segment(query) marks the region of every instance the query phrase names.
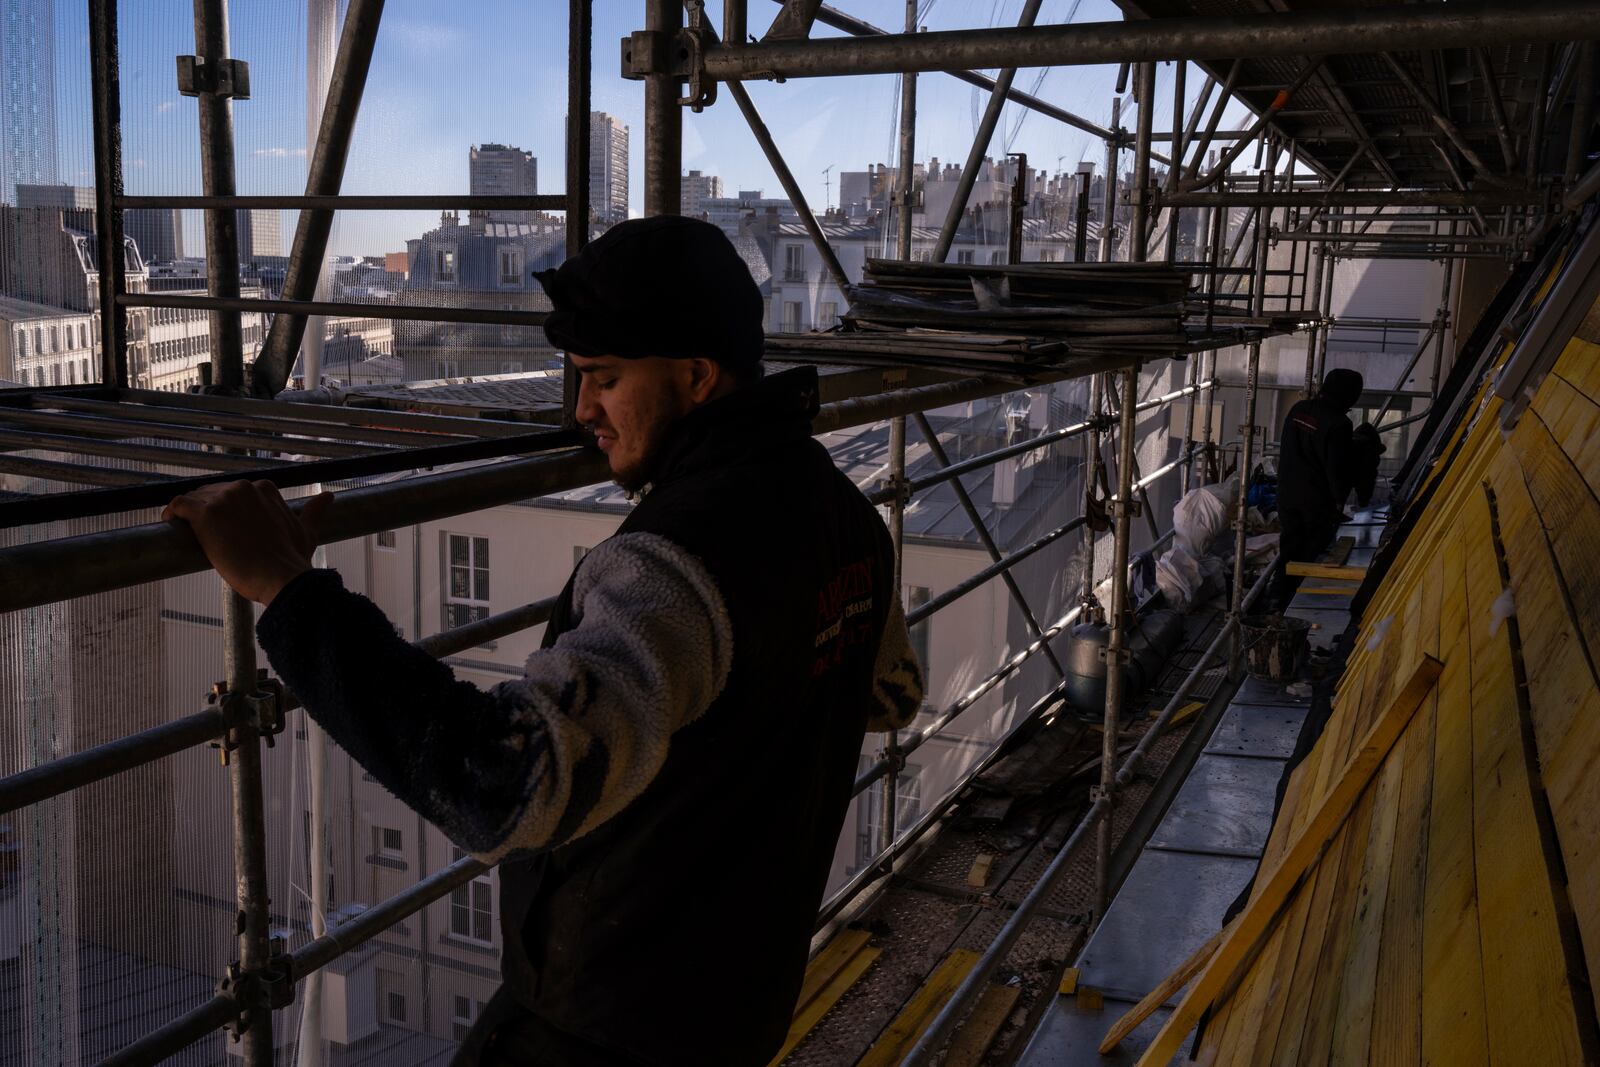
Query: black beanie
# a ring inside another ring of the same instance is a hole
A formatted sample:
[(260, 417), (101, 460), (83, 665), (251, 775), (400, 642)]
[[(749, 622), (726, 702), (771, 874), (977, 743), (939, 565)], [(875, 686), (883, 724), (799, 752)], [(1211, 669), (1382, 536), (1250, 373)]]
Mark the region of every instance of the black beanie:
[(1359, 372), (1344, 368), (1337, 368), (1326, 372), (1320, 392), (1322, 397), (1346, 411), (1352, 409), (1359, 399), (1364, 389), (1364, 378)]
[(703, 221), (675, 216), (657, 216), (627, 221), (614, 226), (557, 269), (535, 272), (554, 306), (543, 327), (552, 346), (581, 356), (708, 358), (733, 368), (753, 367), (762, 357), (764, 346), (764, 305), (757, 285), (730, 240), (718, 227)]

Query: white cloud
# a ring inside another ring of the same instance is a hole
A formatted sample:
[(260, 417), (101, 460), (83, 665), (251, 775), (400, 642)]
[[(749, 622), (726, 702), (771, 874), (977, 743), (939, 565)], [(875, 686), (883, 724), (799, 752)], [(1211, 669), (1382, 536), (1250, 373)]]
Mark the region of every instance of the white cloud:
[(295, 157), (302, 158), (306, 156), (306, 149), (302, 147), (294, 148), (277, 146), (268, 148), (256, 149), (251, 153), (253, 157), (270, 158), (284, 158)]
[(175, 101), (167, 100), (161, 102), (156, 105), (155, 111), (159, 114), (168, 112), (174, 109), (177, 105)]

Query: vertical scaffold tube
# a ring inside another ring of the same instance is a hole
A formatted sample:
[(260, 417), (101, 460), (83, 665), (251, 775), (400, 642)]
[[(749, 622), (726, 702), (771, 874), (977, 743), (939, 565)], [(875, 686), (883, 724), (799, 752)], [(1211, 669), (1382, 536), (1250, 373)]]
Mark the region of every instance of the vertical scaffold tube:
[[(194, 0), (196, 56), (210, 73), (210, 88), (197, 92), (203, 192), (208, 196), (232, 196), (236, 194), (232, 99), (220, 90), (218, 69), (230, 59), (227, 0)], [(204, 211), (208, 296), (236, 299), (240, 296), (239, 255), (236, 213), (231, 209), (216, 208)], [(243, 350), (240, 311), (213, 310), (209, 313), (211, 351), (213, 355), (214, 381), (224, 392), (237, 394), (243, 388)]]
[[(652, 73), (645, 76), (645, 125), (644, 210), (646, 215), (675, 215), (681, 212), (682, 107), (680, 103), (680, 79), (672, 73)], [(647, 0), (647, 30), (675, 38), (683, 26), (683, 10), (680, 0)]]
[[(895, 491), (890, 503), (889, 528), (892, 543), (893, 565), (892, 596), (902, 596), (905, 492), (906, 416), (897, 416), (890, 420), (889, 451), (889, 479)], [(896, 836), (897, 814), (897, 790), (900, 773), (900, 755), (897, 732), (891, 730), (886, 734), (883, 757), (890, 770), (880, 780), (882, 821), (880, 828), (880, 840), (874, 844), (881, 851), (891, 849)], [(925, 675), (928, 665), (922, 664)]]
[[(235, 715), (234, 748), (229, 754), (238, 946), (238, 971), (246, 980), (239, 986), (245, 1029), (242, 1037), (245, 1067), (273, 1067), (273, 1020), (266, 979), (270, 961), (268, 888), (266, 866), (265, 822), (260, 737), (255, 724), (246, 715)], [(253, 606), (243, 597), (224, 586), (223, 616), (228, 700), (237, 702), (254, 693), (256, 686)]]
[(1105, 692), (1106, 698), (1099, 793), (1107, 800), (1105, 809), (1097, 827), (1096, 872), (1096, 922), (1103, 917), (1110, 896), (1109, 874), (1115, 806), (1114, 797), (1121, 705), (1125, 696), (1126, 633), (1131, 605), (1128, 588), (1133, 486), (1134, 446), (1139, 368), (1137, 364), (1122, 373), (1122, 399), (1119, 426), (1118, 488), (1114, 505), (1114, 537), (1109, 616), (1110, 631), (1106, 654)]
[(1155, 63), (1140, 63), (1138, 67), (1138, 121), (1135, 148), (1134, 172), (1130, 192), (1132, 215), (1130, 223), (1130, 259), (1136, 262), (1148, 260), (1149, 223), (1147, 206), (1149, 202), (1151, 136), (1155, 109)]
[[(1243, 612), (1249, 481), (1255, 458), (1257, 403), (1261, 344), (1258, 340), (1249, 343), (1245, 393), (1245, 419), (1240, 428), (1242, 443), (1235, 514), (1234, 568), (1229, 616), (1237, 623)], [(1251, 296), (1252, 312), (1258, 317), (1264, 304), (1267, 254), (1266, 212), (1259, 212), (1256, 219), (1254, 275)], [(1242, 645), (1237, 624), (1232, 644), (1232, 670), (1238, 670), (1242, 653)], [(1264, 191), (1268, 188), (1275, 159), (1271, 159), (1260, 175), (1260, 188)]]
[[(1100, 420), (1104, 404), (1103, 399), (1106, 377), (1103, 372), (1091, 376), (1089, 404), (1086, 417), (1090, 428), (1085, 437), (1085, 458), (1082, 476), (1085, 509), (1098, 483), (1102, 458)], [(1080, 600), (1083, 620), (1091, 622), (1102, 618), (1102, 609), (1095, 594), (1095, 577), (1096, 533), (1091, 524), (1086, 522), (1082, 528), (1083, 566)]]
[(1103, 208), (1100, 223), (1100, 261), (1109, 263), (1113, 258), (1115, 237), (1116, 199), (1116, 186), (1118, 177), (1119, 155), (1124, 131), (1120, 128), (1121, 98), (1113, 98), (1110, 124), (1113, 135), (1106, 143), (1106, 166), (1103, 197)]

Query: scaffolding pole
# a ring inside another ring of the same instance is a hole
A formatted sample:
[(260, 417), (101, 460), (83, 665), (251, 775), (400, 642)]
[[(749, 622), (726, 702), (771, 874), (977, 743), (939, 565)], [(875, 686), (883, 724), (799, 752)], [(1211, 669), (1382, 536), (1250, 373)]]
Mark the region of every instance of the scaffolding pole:
[[(653, 69), (645, 77), (644, 212), (647, 216), (680, 214), (681, 206), (682, 108), (680, 101), (681, 77), (667, 69)], [(684, 23), (681, 0), (646, 0), (647, 30), (660, 43), (661, 53), (678, 48), (677, 39)]]
[(1600, 9), (1585, 0), (1533, 0), (1511, 7), (1489, 3), (1436, 3), (1291, 13), (1182, 17), (1073, 25), (944, 31), (924, 34), (814, 39), (725, 46), (705, 50), (704, 73), (721, 82), (892, 73), (1189, 60), (1194, 61), (1374, 53), (1389, 49), (1426, 50), (1578, 40), (1600, 36)]
[[(227, 0), (194, 0), (194, 26), (196, 49), (193, 66), (195, 82), (188, 90), (198, 98), (199, 134), (203, 190), (207, 196), (231, 196), (236, 194), (232, 108), (233, 80), (230, 55)], [(236, 301), (240, 295), (240, 263), (236, 217), (234, 211), (215, 209), (204, 212), (208, 297)], [(213, 310), (210, 316), (210, 341), (215, 386), (223, 393), (237, 395), (243, 388), (243, 351), (240, 313), (236, 310)]]
[[(1235, 543), (1229, 617), (1235, 628), (1230, 659), (1230, 670), (1237, 673), (1243, 650), (1239, 629), (1244, 608), (1248, 499), (1248, 487), (1254, 460), (1260, 356), (1260, 341), (1249, 343), (1245, 393), (1245, 422), (1239, 427), (1243, 442), (1238, 477), (1237, 497), (1234, 520)], [(1257, 213), (1255, 236), (1255, 275), (1253, 281), (1251, 304), (1253, 314), (1259, 316), (1263, 310), (1267, 248), (1265, 214)], [(1267, 188), (1275, 162), (1275, 151), (1269, 154), (1269, 163), (1258, 178), (1263, 190)]]
[(100, 381), (123, 389), (129, 384), (126, 345), (126, 310), (118, 301), (126, 289), (126, 263), (123, 251), (123, 215), (117, 204), (123, 190), (117, 0), (90, 0), (89, 10), (96, 193), (96, 234), (98, 262)]

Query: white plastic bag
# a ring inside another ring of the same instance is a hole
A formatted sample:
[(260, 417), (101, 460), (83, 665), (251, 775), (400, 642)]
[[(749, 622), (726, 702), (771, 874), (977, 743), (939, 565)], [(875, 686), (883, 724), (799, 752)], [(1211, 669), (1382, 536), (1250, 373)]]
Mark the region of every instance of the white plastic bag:
[(1228, 527), (1231, 510), (1237, 491), (1238, 480), (1236, 475), (1224, 482), (1199, 487), (1186, 493), (1175, 506), (1173, 514), (1174, 545), (1195, 560), (1205, 556), (1216, 536)]
[(1181, 547), (1175, 546), (1161, 556), (1156, 563), (1156, 583), (1165, 597), (1168, 606), (1180, 612), (1188, 611), (1204, 582), (1199, 562)]

